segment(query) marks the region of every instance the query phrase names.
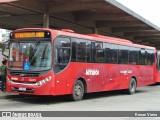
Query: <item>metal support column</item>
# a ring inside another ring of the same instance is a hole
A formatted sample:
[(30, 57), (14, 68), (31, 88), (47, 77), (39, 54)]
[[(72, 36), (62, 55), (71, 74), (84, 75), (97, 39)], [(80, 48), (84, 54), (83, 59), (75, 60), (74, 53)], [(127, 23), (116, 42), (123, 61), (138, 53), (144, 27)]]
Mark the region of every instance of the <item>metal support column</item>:
[(93, 32), (94, 34), (98, 34), (98, 30), (95, 26), (93, 29)]
[(49, 13), (45, 13), (43, 17), (43, 28), (49, 28)]

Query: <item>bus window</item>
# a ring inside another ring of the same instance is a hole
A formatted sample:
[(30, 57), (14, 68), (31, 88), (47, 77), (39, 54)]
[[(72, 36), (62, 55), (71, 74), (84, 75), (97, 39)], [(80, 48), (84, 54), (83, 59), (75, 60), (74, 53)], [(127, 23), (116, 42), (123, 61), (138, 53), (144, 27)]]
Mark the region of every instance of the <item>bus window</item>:
[(30, 69), (28, 70), (36, 70), (34, 71), (43, 70), (47, 70), (51, 68), (52, 59), (51, 58), (51, 52), (52, 46), (51, 48), (51, 43), (47, 41), (48, 42), (36, 42), (30, 41), (32, 42), (25, 41), (23, 42), (11, 42), (13, 43), (9, 46), (11, 47), (10, 51), (10, 55), (8, 64), (9, 68), (19, 70), (23, 70), (24, 68), (24, 62), (27, 60), (30, 64)]
[(129, 50), (129, 64), (136, 64), (137, 66), (138, 63), (138, 61), (139, 57), (138, 59), (139, 55), (139, 51), (138, 48), (136, 48), (130, 47)]
[(91, 45), (90, 41), (85, 40), (76, 38), (72, 38), (72, 61), (75, 62), (89, 62), (90, 61), (91, 53)]
[(97, 63), (104, 63), (104, 54), (103, 43), (97, 42), (96, 41), (95, 45), (96, 57), (95, 55), (96, 59), (95, 59)]
[(58, 63), (61, 64), (67, 64), (69, 62), (70, 54), (70, 49), (64, 48), (58, 48), (58, 55), (57, 53), (58, 59)]
[(147, 65), (153, 65), (154, 61), (154, 51), (152, 50), (146, 50), (147, 54)]
[(69, 63), (71, 54), (70, 55), (71, 51), (71, 46), (70, 39), (68, 38), (63, 37), (59, 37), (55, 39), (54, 48), (54, 67), (55, 73), (57, 73), (63, 70), (68, 64)]
[(87, 41), (86, 46), (87, 58), (87, 62), (91, 62), (91, 42), (89, 41)]
[(147, 54), (145, 53), (147, 53), (145, 49), (140, 49), (139, 54), (139, 63), (142, 65), (146, 65), (147, 63)]
[(126, 46), (119, 45), (119, 50), (118, 59), (118, 63), (121, 64), (128, 64), (128, 47)]
[(118, 45), (113, 44), (105, 43), (105, 63), (109, 63), (113, 64), (117, 63), (117, 53)]
[(77, 40), (77, 44), (76, 49), (77, 47), (76, 52), (76, 61), (79, 62), (87, 62), (87, 56), (86, 52), (87, 54), (86, 49), (86, 41), (80, 40), (81, 39)]

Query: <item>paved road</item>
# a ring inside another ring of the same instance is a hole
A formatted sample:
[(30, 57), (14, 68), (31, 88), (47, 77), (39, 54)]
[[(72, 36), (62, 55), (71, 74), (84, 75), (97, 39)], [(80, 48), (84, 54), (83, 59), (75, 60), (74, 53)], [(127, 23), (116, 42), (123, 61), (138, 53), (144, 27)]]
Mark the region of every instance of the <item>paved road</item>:
[(137, 93), (133, 95), (128, 95), (124, 92), (123, 91), (121, 92), (117, 91), (111, 92), (97, 93), (87, 94), (82, 101), (75, 102), (71, 101), (70, 102), (66, 96), (52, 97), (43, 97), (25, 96), (13, 95), (7, 94), (0, 92), (0, 110), (30, 110), (39, 110), (60, 111), (109, 111), (138, 111), (136, 110), (143, 111), (160, 111), (160, 85), (156, 85), (154, 86), (150, 86), (139, 88), (137, 89)]
[[(67, 96), (63, 96), (53, 97), (54, 96), (46, 97), (25, 96), (21, 96), (17, 94), (13, 94), (0, 92), (0, 111), (160, 111), (160, 85), (152, 85), (154, 86), (150, 86), (142, 87), (137, 89), (137, 93), (133, 95), (128, 95), (123, 91), (117, 91), (98, 93), (94, 93), (85, 95), (84, 99), (81, 101), (76, 102), (72, 101), (69, 101), (68, 97)], [(149, 118), (118, 118), (119, 120), (159, 120), (159, 118), (151, 118), (153, 119)], [(111, 120), (117, 120), (117, 118), (107, 118), (108, 119)], [(96, 120), (96, 118), (90, 118), (90, 120)], [(106, 120), (106, 119), (106, 118), (101, 118), (101, 120)], [(77, 120), (78, 120), (82, 119), (82, 118), (76, 118)], [(64, 119), (62, 118), (58, 118), (58, 120)], [(87, 120), (88, 120), (88, 118), (84, 118), (83, 119)], [(68, 120), (72, 120), (68, 118), (67, 118)], [(74, 120), (75, 120), (75, 118), (72, 118)]]

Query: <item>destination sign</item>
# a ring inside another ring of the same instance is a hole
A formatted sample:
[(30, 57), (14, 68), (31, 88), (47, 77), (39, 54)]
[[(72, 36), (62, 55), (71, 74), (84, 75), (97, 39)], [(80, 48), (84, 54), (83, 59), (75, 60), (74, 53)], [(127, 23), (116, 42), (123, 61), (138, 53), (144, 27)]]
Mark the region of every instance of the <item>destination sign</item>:
[(33, 38), (51, 38), (51, 33), (48, 31), (23, 31), (25, 32), (19, 31), (21, 32), (14, 32), (10, 34), (10, 38), (13, 39), (20, 39)]
[(14, 38), (44, 38), (45, 36), (45, 32), (19, 32), (21, 33), (16, 33), (14, 34)]

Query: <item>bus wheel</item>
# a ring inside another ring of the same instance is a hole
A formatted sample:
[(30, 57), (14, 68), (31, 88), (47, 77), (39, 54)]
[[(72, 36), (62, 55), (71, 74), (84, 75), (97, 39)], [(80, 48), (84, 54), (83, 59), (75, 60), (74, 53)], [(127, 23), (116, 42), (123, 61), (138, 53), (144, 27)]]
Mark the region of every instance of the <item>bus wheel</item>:
[(131, 95), (135, 93), (136, 91), (137, 83), (136, 85), (136, 80), (133, 78), (131, 78), (129, 86), (128, 93)]
[(73, 99), (71, 100), (77, 101), (81, 100), (83, 98), (84, 92), (84, 85), (82, 81), (81, 80), (77, 80), (74, 86), (71, 97)]

